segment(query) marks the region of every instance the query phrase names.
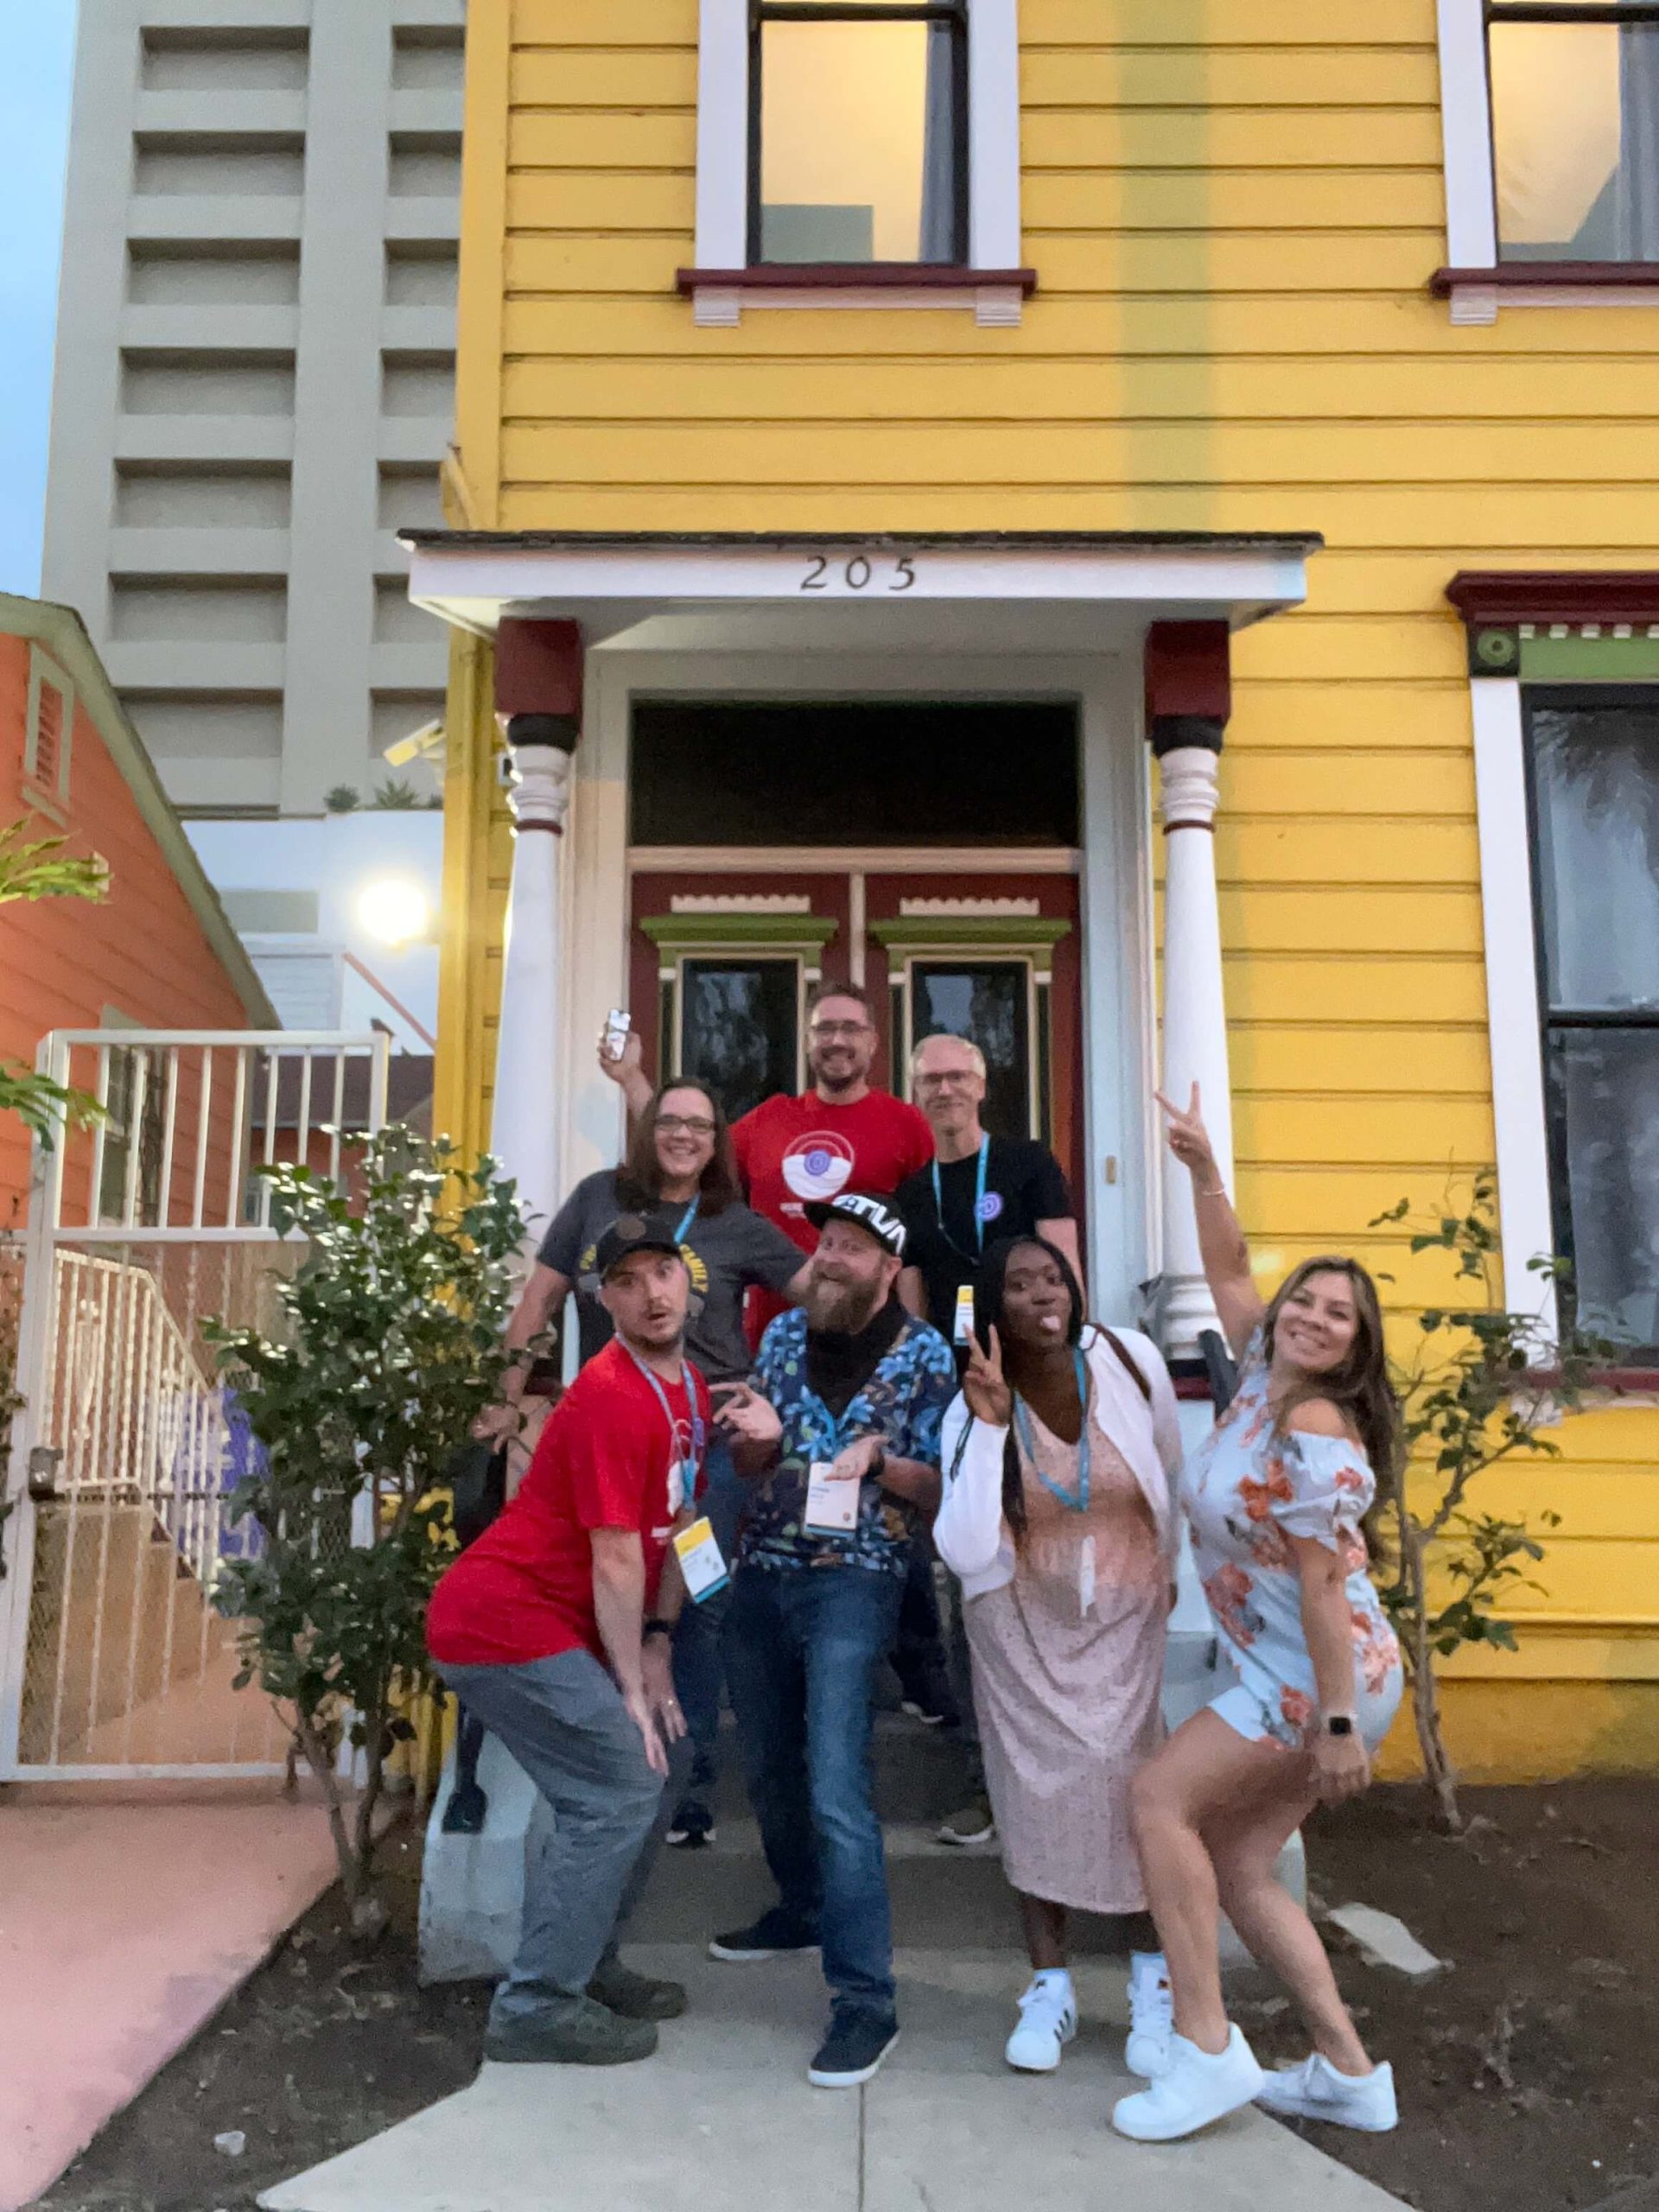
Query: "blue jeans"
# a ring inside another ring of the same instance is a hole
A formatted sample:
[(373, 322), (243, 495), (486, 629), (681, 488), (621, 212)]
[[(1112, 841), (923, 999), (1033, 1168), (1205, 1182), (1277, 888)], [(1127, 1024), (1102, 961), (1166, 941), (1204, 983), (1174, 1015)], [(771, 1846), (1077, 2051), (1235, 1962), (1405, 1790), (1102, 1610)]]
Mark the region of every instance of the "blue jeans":
[[(716, 1778), (721, 1701), (725, 1681), (721, 1631), (731, 1594), (728, 1588), (698, 1605), (687, 1598), (676, 1630), (673, 1649), (674, 1679), (692, 1748), (692, 1762), (687, 1787), (690, 1796), (702, 1796), (711, 1790)], [(707, 1485), (701, 1502), (728, 1567), (734, 1557), (744, 1490), (725, 1440), (711, 1438), (706, 1456)]]
[(873, 1804), (870, 1744), (876, 1682), (893, 1645), (903, 1589), (903, 1576), (849, 1566), (824, 1568), (743, 1569), (735, 1576), (726, 1629), (727, 1668), (751, 1799), (783, 1910), (804, 1935), (822, 1941), (823, 1973), (838, 2005), (893, 2018), (894, 2005), (890, 1910), (880, 1827)]

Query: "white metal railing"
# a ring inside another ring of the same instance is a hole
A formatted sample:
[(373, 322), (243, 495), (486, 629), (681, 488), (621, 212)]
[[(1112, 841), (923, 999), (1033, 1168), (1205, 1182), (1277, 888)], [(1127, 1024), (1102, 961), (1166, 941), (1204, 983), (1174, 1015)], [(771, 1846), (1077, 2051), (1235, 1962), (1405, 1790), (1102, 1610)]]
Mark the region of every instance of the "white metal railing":
[(235, 1626), (213, 1611), (211, 1591), (224, 1556), (245, 1539), (225, 1523), (229, 1493), (256, 1449), (200, 1331), (204, 1316), (270, 1327), (272, 1274), (302, 1256), (303, 1245), (277, 1236), (260, 1166), (298, 1160), (350, 1183), (350, 1139), (385, 1126), (390, 1040), (382, 1034), (118, 1030), (56, 1032), (43, 1042), (37, 1065), (58, 1082), (98, 1098), (105, 1115), (38, 1156), (27, 1237), (18, 1382), (26, 1402), (14, 1426), (8, 1576), (0, 1584), (0, 1778), (230, 1776), (283, 1771), (285, 1732), (265, 1700), (233, 1690)]

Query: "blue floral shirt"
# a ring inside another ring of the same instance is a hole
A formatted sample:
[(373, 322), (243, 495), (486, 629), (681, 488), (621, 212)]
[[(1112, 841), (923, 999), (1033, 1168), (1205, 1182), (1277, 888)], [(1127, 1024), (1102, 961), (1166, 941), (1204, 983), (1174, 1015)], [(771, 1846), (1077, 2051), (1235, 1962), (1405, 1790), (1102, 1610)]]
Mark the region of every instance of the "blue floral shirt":
[(871, 1479), (861, 1484), (857, 1525), (844, 1535), (808, 1532), (802, 1528), (810, 1465), (830, 1459), (860, 1437), (878, 1436), (889, 1455), (938, 1465), (942, 1414), (957, 1389), (954, 1356), (943, 1337), (927, 1323), (910, 1318), (838, 1421), (807, 1382), (806, 1313), (797, 1308), (777, 1318), (765, 1332), (751, 1383), (779, 1412), (783, 1426), (779, 1463), (767, 1478), (750, 1484), (738, 1545), (739, 1563), (773, 1570), (846, 1565), (902, 1573), (906, 1565), (916, 1511)]

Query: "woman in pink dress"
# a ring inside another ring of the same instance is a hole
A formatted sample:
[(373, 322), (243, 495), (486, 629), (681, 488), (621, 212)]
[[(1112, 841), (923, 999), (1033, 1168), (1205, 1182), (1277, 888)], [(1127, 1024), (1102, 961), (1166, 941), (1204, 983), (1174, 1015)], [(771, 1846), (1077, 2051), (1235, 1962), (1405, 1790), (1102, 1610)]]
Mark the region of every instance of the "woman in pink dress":
[[(1273, 1874), (1279, 1851), (1317, 1802), (1336, 1803), (1363, 1790), (1402, 1693), (1399, 1649), (1368, 1574), (1364, 1522), (1379, 1489), (1397, 1479), (1398, 1418), (1387, 1374), (1380, 1306), (1371, 1277), (1351, 1258), (1314, 1259), (1297, 1267), (1268, 1304), (1255, 1288), (1247, 1245), (1220, 1177), (1194, 1088), (1185, 1113), (1163, 1100), (1174, 1156), (1191, 1170), (1205, 1274), (1228, 1341), (1243, 1363), (1237, 1391), (1224, 1418), (1186, 1464), (1181, 1487), (1199, 1573), (1236, 1680), (1143, 1767), (1135, 1783), (1135, 1824), (1154, 1917), (1163, 1941), (1174, 2001), (1167, 2056), (1148, 2088), (1119, 2102), (1113, 2124), (1135, 2140), (1176, 2140), (1254, 2100), (1279, 2113), (1382, 2133), (1397, 2122), (1392, 2069), (1370, 2061), (1343, 2003), (1317, 1930)], [(1302, 2063), (1265, 2076), (1224, 2006), (1217, 1944), (1218, 1906), (1253, 1954), (1281, 1978), (1301, 2012), (1314, 2049)]]
[(963, 1579), (966, 1630), (987, 1778), (1007, 1879), (1017, 1893), (1033, 1973), (1005, 2056), (1020, 2071), (1052, 2071), (1077, 2024), (1066, 1945), (1072, 1910), (1131, 1919), (1131, 2058), (1161, 2049), (1169, 2029), (1169, 1989), (1151, 1926), (1128, 1813), (1132, 1775), (1161, 1740), (1160, 1692), (1177, 1532), (1173, 1483), (1181, 1459), (1178, 1411), (1166, 1366), (1150, 1338), (1086, 1325), (1077, 1280), (1059, 1249), (1041, 1238), (1018, 1238), (988, 1251), (979, 1287), (978, 1320), (986, 1342), (973, 1344), (963, 1393), (946, 1412), (941, 1448), (947, 1487), (934, 1531), (939, 1554)]

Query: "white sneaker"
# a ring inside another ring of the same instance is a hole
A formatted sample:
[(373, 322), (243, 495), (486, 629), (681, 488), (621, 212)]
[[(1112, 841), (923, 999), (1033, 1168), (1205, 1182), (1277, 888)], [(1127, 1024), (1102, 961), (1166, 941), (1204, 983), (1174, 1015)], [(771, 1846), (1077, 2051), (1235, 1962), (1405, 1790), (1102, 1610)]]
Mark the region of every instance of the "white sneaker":
[(1162, 1955), (1136, 1955), (1133, 1956), (1129, 1985), (1130, 2030), (1125, 2050), (1125, 2064), (1129, 2072), (1147, 2080), (1154, 2079), (1168, 2067), (1173, 2031), (1173, 1996)]
[(1170, 2061), (1165, 2071), (1145, 2090), (1122, 2099), (1114, 2108), (1113, 2125), (1118, 2133), (1135, 2140), (1157, 2142), (1181, 2139), (1255, 2100), (1265, 2078), (1239, 2028), (1231, 2026), (1227, 2047), (1221, 2054), (1208, 2055), (1178, 2033), (1172, 2033)]
[(1391, 2064), (1379, 2063), (1368, 2075), (1352, 2076), (1340, 2072), (1317, 2052), (1295, 2067), (1277, 2069), (1267, 2075), (1255, 2101), (1274, 2114), (1323, 2121), (1363, 2132), (1387, 2133), (1397, 2126), (1397, 2107)]
[(1058, 2069), (1064, 2046), (1076, 2037), (1077, 2020), (1070, 1974), (1044, 1975), (1034, 1980), (1019, 2000), (1020, 2018), (1006, 2046), (1005, 2056), (1008, 2065), (1021, 2071), (1048, 2072)]

